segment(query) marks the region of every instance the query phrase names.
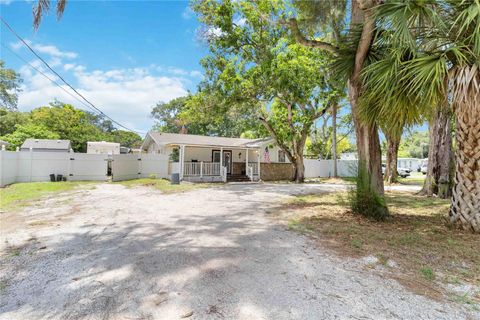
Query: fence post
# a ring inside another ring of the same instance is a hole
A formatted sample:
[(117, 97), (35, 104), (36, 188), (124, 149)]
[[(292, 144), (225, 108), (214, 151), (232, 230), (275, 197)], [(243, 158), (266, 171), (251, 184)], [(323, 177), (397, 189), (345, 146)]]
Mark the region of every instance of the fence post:
[(200, 177), (203, 178), (203, 161), (201, 161), (200, 164)]
[(32, 181), (32, 177), (33, 171), (32, 173), (33, 165), (33, 149), (31, 146), (29, 150), (30, 156), (30, 170), (29, 179), (31, 183)]

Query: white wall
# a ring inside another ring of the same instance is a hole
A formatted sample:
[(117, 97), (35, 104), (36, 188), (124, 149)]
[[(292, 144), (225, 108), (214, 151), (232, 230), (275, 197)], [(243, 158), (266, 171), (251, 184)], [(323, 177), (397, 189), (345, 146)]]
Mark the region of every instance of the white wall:
[[(304, 159), (305, 173), (305, 178), (327, 177), (331, 177), (333, 174), (333, 160), (324, 160), (308, 159)], [(337, 160), (337, 172), (338, 176), (343, 177), (352, 177), (356, 175), (357, 167), (357, 160)]]
[(140, 178), (145, 178), (153, 175), (157, 178), (169, 178), (169, 156), (162, 154), (120, 154), (118, 155), (113, 155), (112, 170), (112, 181), (119, 181)]
[(31, 182), (50, 181), (50, 174), (61, 174), (69, 180), (107, 180), (107, 155), (101, 155), (61, 152), (36, 152), (24, 151), (18, 152), (4, 151), (0, 151), (0, 186), (18, 182)]

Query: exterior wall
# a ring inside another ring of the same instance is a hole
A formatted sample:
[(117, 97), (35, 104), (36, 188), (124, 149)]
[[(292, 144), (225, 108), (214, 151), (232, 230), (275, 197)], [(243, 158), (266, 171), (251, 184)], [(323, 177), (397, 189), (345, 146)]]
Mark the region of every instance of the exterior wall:
[(87, 142), (87, 154), (120, 154), (120, 144), (118, 143), (92, 142)]
[(292, 180), (293, 178), (294, 170), (293, 166), (289, 163), (261, 163), (260, 172), (261, 180), (265, 181), (286, 180)]
[[(63, 153), (68, 152), (71, 150), (69, 149), (46, 149), (36, 148), (32, 148), (32, 151), (35, 152), (52, 152)], [(29, 152), (31, 150), (28, 148), (19, 148), (19, 151), (25, 152)]]
[[(278, 152), (282, 149), (276, 145), (272, 144), (264, 144), (260, 149), (261, 158), (261, 162), (263, 163), (267, 162), (265, 160), (265, 148), (268, 147), (268, 152), (270, 160), (270, 163), (280, 163), (279, 161)], [(290, 163), (290, 162), (287, 156), (285, 154), (285, 163)]]

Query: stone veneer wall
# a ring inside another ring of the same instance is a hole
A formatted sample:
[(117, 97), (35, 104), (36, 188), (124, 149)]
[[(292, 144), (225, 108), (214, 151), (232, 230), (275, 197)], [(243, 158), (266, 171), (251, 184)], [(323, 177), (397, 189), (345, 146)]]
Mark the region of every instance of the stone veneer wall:
[(232, 167), (232, 174), (235, 175), (241, 175), (243, 170), (243, 174), (245, 174), (245, 162), (233, 162)]
[(261, 171), (260, 169), (261, 180), (265, 181), (288, 180), (292, 180), (294, 173), (294, 168), (292, 164), (288, 163), (261, 163)]

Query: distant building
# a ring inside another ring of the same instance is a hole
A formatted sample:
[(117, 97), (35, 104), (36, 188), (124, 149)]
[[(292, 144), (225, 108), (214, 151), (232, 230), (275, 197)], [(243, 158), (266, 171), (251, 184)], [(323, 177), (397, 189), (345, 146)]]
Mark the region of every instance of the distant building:
[(40, 139), (26, 139), (20, 148), (20, 151), (28, 151), (31, 149), (35, 152), (71, 152), (71, 144), (70, 140), (62, 140)]
[(1, 140), (0, 141), (0, 149), (3, 149), (4, 147), (6, 148), (9, 144), (8, 142)]
[(345, 152), (340, 154), (340, 159), (343, 160), (357, 160), (358, 156), (359, 155), (355, 152)]
[(99, 141), (95, 142), (87, 142), (87, 154), (120, 154), (120, 145), (119, 143), (107, 142), (103, 141), (97, 142)]

